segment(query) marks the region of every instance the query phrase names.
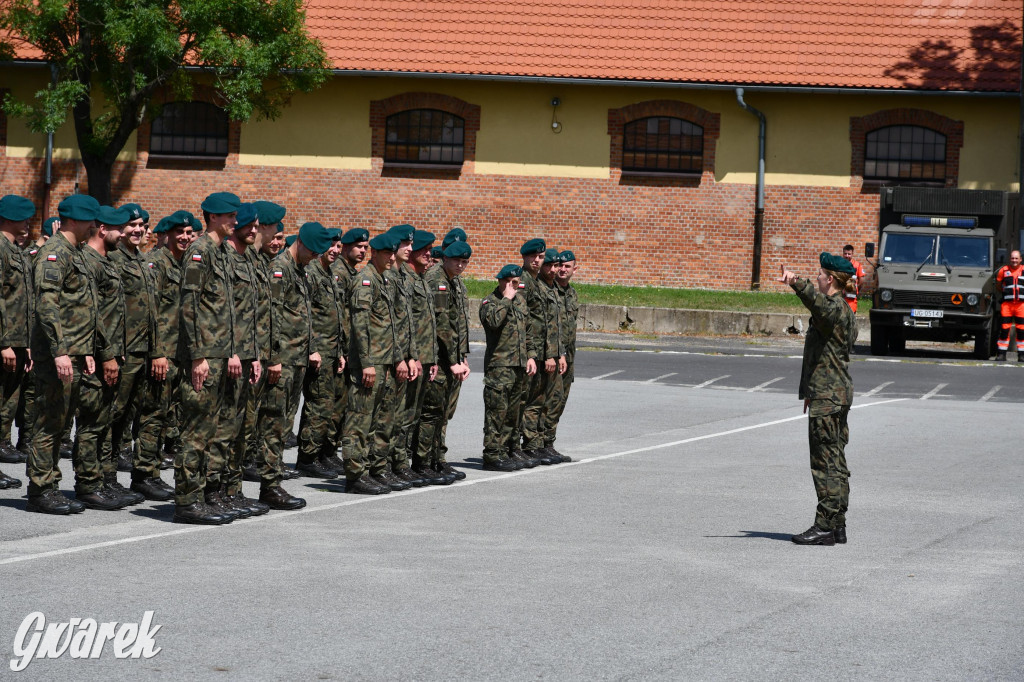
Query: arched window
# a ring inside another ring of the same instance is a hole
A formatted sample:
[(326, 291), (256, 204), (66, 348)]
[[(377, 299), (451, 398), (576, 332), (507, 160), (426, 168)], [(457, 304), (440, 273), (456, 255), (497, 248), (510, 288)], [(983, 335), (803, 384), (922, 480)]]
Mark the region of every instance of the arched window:
[(903, 180), (944, 182), (946, 178), (946, 159), (947, 141), (946, 136), (929, 128), (911, 125), (892, 125), (870, 131), (865, 135), (864, 178), (871, 180)]
[(212, 104), (194, 101), (184, 102), (165, 103), (159, 114), (151, 124), (150, 155), (183, 158), (193, 157), (226, 159), (228, 153), (229, 122), (226, 111)]
[(638, 172), (701, 173), (703, 166), (703, 150), (704, 128), (684, 119), (665, 116), (655, 116), (635, 120), (625, 124), (623, 128), (623, 141), (622, 170)]
[(465, 119), (450, 113), (434, 109), (414, 109), (400, 112), (387, 117), (385, 139), (384, 160), (386, 164), (440, 165), (462, 165), (465, 153)]

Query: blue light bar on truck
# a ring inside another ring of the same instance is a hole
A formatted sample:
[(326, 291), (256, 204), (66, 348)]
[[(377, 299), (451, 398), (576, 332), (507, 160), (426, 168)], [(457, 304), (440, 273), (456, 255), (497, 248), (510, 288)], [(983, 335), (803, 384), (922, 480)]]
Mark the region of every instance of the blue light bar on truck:
[(903, 217), (903, 225), (913, 227), (942, 227), (965, 228), (972, 228), (977, 227), (978, 222), (977, 218), (971, 217), (939, 217), (927, 216), (907, 215)]

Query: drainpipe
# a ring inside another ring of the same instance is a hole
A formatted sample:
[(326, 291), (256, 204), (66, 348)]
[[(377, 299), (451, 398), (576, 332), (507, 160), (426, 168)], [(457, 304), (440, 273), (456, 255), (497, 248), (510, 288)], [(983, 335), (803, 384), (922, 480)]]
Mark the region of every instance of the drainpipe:
[[(49, 213), (52, 183), (53, 132), (48, 130), (47, 135), (45, 165), (44, 191), (42, 205), (42, 221), (49, 217)], [(56, 86), (57, 76), (57, 68), (55, 64), (50, 63), (51, 83)]]
[(754, 231), (751, 284), (751, 290), (758, 290), (760, 286), (761, 257), (763, 236), (764, 195), (765, 148), (766, 130), (766, 120), (764, 114), (755, 108), (745, 103), (743, 99), (744, 88), (736, 88), (735, 92), (738, 104), (748, 112), (758, 117), (759, 121), (758, 144), (758, 169), (756, 179), (756, 197), (754, 223)]

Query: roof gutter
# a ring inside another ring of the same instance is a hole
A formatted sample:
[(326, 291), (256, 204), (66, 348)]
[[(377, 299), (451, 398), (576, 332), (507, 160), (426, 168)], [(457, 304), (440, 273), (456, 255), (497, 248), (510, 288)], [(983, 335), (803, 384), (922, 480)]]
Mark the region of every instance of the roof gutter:
[(744, 88), (735, 88), (735, 94), (738, 104), (745, 110), (758, 118), (759, 122), (758, 135), (758, 165), (756, 179), (756, 191), (751, 279), (751, 290), (758, 290), (760, 286), (761, 257), (763, 237), (764, 194), (765, 158), (766, 128), (766, 118), (762, 112), (746, 103), (743, 98)]

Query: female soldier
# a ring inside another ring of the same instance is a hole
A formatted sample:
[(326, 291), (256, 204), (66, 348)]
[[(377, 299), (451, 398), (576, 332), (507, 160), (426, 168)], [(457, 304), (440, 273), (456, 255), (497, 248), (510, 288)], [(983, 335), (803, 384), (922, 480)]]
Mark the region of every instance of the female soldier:
[(790, 285), (811, 313), (811, 322), (805, 341), (799, 395), (804, 401), (804, 412), (809, 414), (810, 465), (818, 502), (814, 525), (803, 533), (792, 537), (793, 543), (808, 545), (832, 545), (846, 542), (846, 513), (849, 496), (848, 471), (844, 450), (849, 438), (847, 420), (853, 396), (852, 382), (848, 370), (849, 357), (857, 336), (854, 313), (842, 298), (847, 289), (854, 287), (852, 265), (843, 258), (824, 252), (819, 257), (821, 269), (817, 277), (817, 293), (809, 280), (799, 278), (782, 265), (782, 275), (778, 281)]

